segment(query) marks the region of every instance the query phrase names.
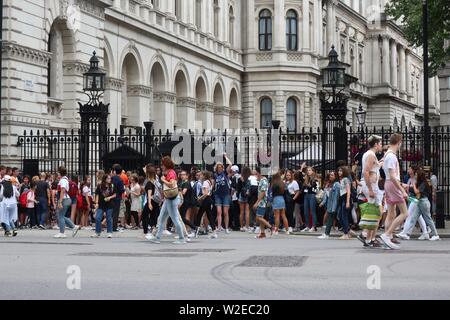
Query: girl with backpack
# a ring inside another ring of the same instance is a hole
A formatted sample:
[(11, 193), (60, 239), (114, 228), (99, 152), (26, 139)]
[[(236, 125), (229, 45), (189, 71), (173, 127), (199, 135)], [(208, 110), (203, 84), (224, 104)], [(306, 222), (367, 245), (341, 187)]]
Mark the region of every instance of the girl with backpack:
[(75, 225), (71, 219), (67, 217), (68, 212), (70, 216), (70, 211), (72, 204), (72, 200), (68, 194), (69, 188), (69, 180), (66, 175), (67, 175), (67, 170), (63, 167), (58, 168), (59, 179), (58, 186), (57, 214), (59, 230), (60, 232), (53, 237), (56, 238), (66, 238), (65, 231), (65, 225), (67, 224), (73, 230), (72, 236), (75, 237), (81, 227)]
[(272, 191), (272, 208), (274, 213), (275, 223), (274, 235), (278, 234), (280, 223), (280, 215), (285, 229), (285, 233), (289, 235), (289, 229), (288, 220), (286, 216), (286, 206), (284, 198), (285, 189), (285, 185), (279, 172), (272, 177), (271, 187)]
[(71, 206), (70, 213), (68, 213), (68, 217), (75, 223), (77, 221), (78, 215), (77, 201), (79, 192), (78, 183), (78, 177), (76, 176), (72, 176), (70, 181), (69, 179), (69, 187), (68, 194), (71, 200)]
[(0, 182), (0, 223), (2, 224), (5, 231), (5, 237), (13, 236), (13, 237), (17, 236), (16, 226), (15, 224), (18, 218), (18, 214), (17, 199), (20, 195), (15, 185), (12, 184), (10, 175), (4, 175), (2, 184)]

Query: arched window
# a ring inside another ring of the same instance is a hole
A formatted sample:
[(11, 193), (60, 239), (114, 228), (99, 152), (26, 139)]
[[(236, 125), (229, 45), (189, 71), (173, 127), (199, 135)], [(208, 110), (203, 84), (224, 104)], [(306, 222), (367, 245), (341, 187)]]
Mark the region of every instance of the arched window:
[(296, 131), (297, 127), (297, 103), (295, 99), (291, 98), (289, 98), (287, 102), (287, 117), (286, 126), (288, 131)]
[(235, 19), (233, 7), (230, 7), (229, 14), (229, 35), (228, 33), (229, 38), (229, 42), (231, 46), (234, 46), (234, 31), (235, 33), (234, 23)]
[(272, 19), (271, 12), (267, 9), (265, 9), (260, 12), (259, 17), (259, 50), (263, 51), (266, 50), (271, 50), (272, 48)]
[(214, 0), (214, 9), (213, 7), (214, 13), (214, 25), (213, 23), (214, 31), (214, 36), (217, 38), (219, 38), (219, 21), (220, 9), (219, 2), (218, 0)]
[(195, 7), (195, 23), (198, 30), (201, 30), (202, 26), (202, 21), (201, 17), (202, 13), (202, 0), (196, 0)]
[(286, 21), (286, 44), (287, 50), (293, 51), (297, 51), (298, 49), (298, 33), (297, 35), (298, 27), (298, 23), (297, 14), (294, 10), (290, 10), (287, 12)]
[(273, 126), (272, 125), (272, 101), (270, 98), (267, 97), (261, 100), (261, 115), (260, 117), (261, 121), (261, 128), (265, 128)]

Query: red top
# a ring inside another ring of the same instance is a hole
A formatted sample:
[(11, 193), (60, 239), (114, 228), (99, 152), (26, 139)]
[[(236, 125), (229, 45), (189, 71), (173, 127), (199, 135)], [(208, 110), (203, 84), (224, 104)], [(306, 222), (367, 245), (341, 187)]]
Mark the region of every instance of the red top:
[(169, 182), (173, 180), (177, 181), (177, 176), (175, 171), (172, 169), (170, 169), (165, 176), (165, 179)]

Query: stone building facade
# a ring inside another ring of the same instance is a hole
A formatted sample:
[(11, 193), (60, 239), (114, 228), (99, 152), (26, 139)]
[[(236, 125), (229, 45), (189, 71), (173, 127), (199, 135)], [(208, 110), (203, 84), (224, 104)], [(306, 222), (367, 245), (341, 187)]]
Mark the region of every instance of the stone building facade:
[[(282, 128), (320, 127), (320, 69), (326, 65), (329, 49), (334, 45), (342, 61), (349, 65), (348, 71), (359, 80), (351, 85), (348, 120), (353, 127), (358, 126), (354, 112), (360, 104), (368, 110), (367, 125), (421, 125), (423, 86), (421, 52), (409, 47), (398, 25), (383, 16), (384, 0), (378, 0), (115, 0), (5, 0), (2, 58), (2, 153), (11, 164), (18, 161), (17, 137), (25, 130), (70, 129), (79, 127), (78, 102), (87, 101), (82, 89), (82, 74), (87, 70), (92, 51), (96, 51), (107, 74), (106, 102), (111, 103), (109, 125), (112, 130), (122, 127), (142, 127), (144, 122), (152, 120), (155, 129), (170, 130), (177, 128), (203, 129), (247, 128), (264, 127), (273, 120), (280, 120)], [(430, 80), (430, 105), (435, 124), (439, 122), (439, 87), (437, 77)]]

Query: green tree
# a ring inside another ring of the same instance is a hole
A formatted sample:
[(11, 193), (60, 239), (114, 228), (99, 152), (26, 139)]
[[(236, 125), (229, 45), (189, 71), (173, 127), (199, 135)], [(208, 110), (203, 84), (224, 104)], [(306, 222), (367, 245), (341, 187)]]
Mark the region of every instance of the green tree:
[[(445, 42), (450, 40), (450, 0), (428, 0), (428, 30), (429, 38), (428, 42), (429, 46), (430, 76), (434, 76), (437, 70), (446, 63), (450, 61), (450, 46), (446, 46)], [(418, 47), (423, 46), (422, 4), (423, 0), (390, 0), (386, 6), (386, 13), (396, 20), (400, 19), (401, 24), (407, 39), (411, 45)]]

